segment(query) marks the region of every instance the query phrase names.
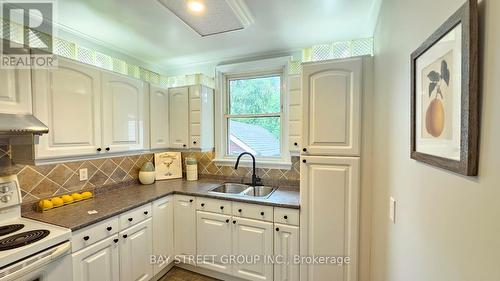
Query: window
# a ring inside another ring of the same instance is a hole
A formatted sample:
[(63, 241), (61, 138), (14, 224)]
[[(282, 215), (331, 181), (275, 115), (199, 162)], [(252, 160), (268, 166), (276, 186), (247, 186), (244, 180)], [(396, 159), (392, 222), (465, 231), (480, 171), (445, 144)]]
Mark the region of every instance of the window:
[(281, 74), (272, 74), (270, 75), (245, 77), (235, 78), (227, 77), (228, 108), (227, 113), (225, 116), (227, 127), (227, 155), (237, 155), (243, 152), (249, 152), (256, 156), (271, 157), (280, 157), (281, 151)]
[[(291, 164), (288, 149), (287, 129), (286, 94), (286, 84), (284, 80), (289, 58), (278, 58), (267, 60), (250, 62), (232, 65), (226, 65), (217, 69), (217, 91), (221, 98), (216, 101), (216, 162), (223, 165), (233, 165), (236, 157), (243, 152), (248, 152), (256, 156), (257, 164), (261, 167), (290, 168)], [(249, 161), (251, 159), (245, 159), (244, 163)]]

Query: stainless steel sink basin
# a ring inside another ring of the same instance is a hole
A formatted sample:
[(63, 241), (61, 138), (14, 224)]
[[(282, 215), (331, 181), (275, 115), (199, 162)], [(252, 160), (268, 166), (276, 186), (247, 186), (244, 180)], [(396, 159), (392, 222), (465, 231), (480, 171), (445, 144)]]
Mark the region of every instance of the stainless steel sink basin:
[(249, 188), (249, 186), (244, 184), (230, 183), (225, 183), (209, 191), (216, 193), (231, 194), (239, 194)]
[(270, 187), (266, 186), (257, 186), (253, 187), (251, 186), (246, 190), (244, 191), (244, 195), (248, 196), (259, 197), (266, 197), (270, 196), (271, 193), (275, 191), (275, 188)]
[(266, 198), (270, 196), (276, 189), (276, 188), (265, 186), (252, 186), (244, 184), (232, 183), (225, 183), (216, 187), (208, 192), (227, 195), (240, 196), (257, 197), (262, 198)]

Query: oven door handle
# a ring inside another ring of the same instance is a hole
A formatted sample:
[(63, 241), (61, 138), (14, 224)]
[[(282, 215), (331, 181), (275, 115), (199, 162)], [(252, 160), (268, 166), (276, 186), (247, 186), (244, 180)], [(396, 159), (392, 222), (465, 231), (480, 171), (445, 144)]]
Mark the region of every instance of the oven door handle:
[(60, 257), (65, 254), (70, 250), (71, 246), (71, 242), (66, 242), (58, 246), (54, 249), (50, 249), (51, 253), (45, 256), (43, 256), (44, 253), (37, 255), (42, 257), (37, 259), (36, 256), (31, 258), (27, 261), (21, 261), (22, 266), (18, 269), (15, 269), (19, 265), (15, 264), (4, 270), (7, 270), (11, 269), (15, 270), (6, 274), (7, 275), (1, 274), (5, 272), (0, 272), (0, 276), (4, 275), (3, 277), (0, 277), (0, 281), (7, 281), (16, 280), (30, 272), (34, 271), (36, 269), (46, 265)]

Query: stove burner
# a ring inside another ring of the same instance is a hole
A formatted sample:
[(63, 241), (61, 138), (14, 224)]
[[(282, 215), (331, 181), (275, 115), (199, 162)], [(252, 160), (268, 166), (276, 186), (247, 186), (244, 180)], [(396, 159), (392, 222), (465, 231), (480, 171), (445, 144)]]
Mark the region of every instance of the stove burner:
[(0, 240), (0, 251), (4, 251), (24, 246), (35, 242), (42, 239), (50, 234), (50, 231), (46, 230), (34, 230), (20, 233), (10, 236)]
[(25, 226), (22, 224), (14, 224), (10, 225), (0, 226), (0, 236), (3, 236), (14, 232), (19, 230), (23, 228)]

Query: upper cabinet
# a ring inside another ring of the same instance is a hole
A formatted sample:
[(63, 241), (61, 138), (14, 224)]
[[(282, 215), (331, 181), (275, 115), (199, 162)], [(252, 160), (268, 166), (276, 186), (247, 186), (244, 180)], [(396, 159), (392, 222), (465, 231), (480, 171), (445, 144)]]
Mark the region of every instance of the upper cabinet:
[(301, 89), (301, 75), (290, 75), (289, 78), (289, 148), (290, 152), (297, 154), (300, 152), (301, 146), (302, 122)]
[(151, 149), (162, 149), (169, 148), (170, 141), (169, 130), (169, 94), (168, 89), (157, 86), (150, 84), (150, 135)]
[(199, 85), (174, 88), (169, 89), (170, 129), (170, 147), (181, 149), (191, 149), (205, 151), (212, 150), (214, 146), (214, 94), (212, 89)]
[(95, 68), (83, 65), (69, 60), (59, 59), (59, 66), (55, 69), (41, 69), (33, 70), (34, 115), (49, 127), (49, 133), (40, 137), (39, 143), (37, 147), (37, 158), (45, 158), (96, 154), (101, 146), (101, 85), (100, 72)]
[(0, 113), (17, 114), (32, 114), (31, 82), (30, 69), (6, 69), (2, 68), (0, 71)]
[(145, 105), (149, 105), (146, 100), (147, 96), (146, 91), (147, 86), (142, 81), (109, 72), (102, 72), (103, 128), (103, 145), (105, 150), (111, 152), (118, 152), (132, 150), (142, 150), (148, 147), (149, 131), (145, 129), (147, 124), (145, 116), (148, 116), (149, 110)]
[(350, 59), (303, 64), (302, 83), (302, 103), (303, 123), (309, 125), (302, 128), (302, 154), (319, 155), (360, 156), (361, 114), (362, 74), (362, 57)]

